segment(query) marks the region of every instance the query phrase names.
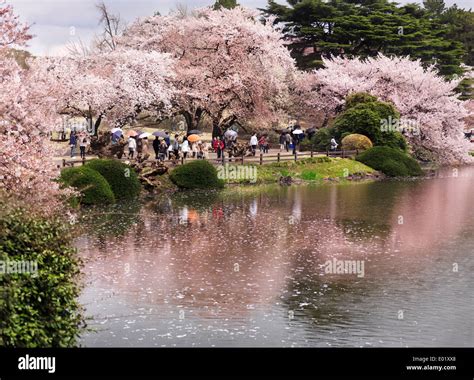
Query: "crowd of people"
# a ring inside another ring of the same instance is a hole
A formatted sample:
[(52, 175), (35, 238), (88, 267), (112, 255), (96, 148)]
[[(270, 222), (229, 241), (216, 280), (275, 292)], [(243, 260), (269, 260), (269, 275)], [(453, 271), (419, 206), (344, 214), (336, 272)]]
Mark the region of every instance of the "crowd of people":
[[(172, 142), (168, 132), (165, 132), (165, 136), (163, 137), (156, 136), (152, 143), (153, 150), (155, 154), (155, 159), (162, 161), (170, 159), (178, 159), (182, 157), (185, 159), (189, 157), (200, 159), (207, 159), (209, 152), (209, 143), (201, 141), (190, 142), (186, 136), (180, 138), (180, 135), (175, 135)], [(149, 141), (148, 137), (142, 138), (131, 136), (128, 139), (128, 158), (131, 159), (135, 158), (139, 159), (149, 154)]]
[[(168, 131), (159, 136), (156, 136), (151, 145), (155, 154), (155, 159), (160, 161), (190, 157), (200, 159), (208, 159), (210, 151), (216, 152), (218, 161), (222, 159), (226, 150), (230, 151), (237, 142), (237, 132), (228, 129), (225, 133), (213, 133), (212, 140), (210, 144), (204, 141), (189, 141), (188, 136), (180, 137), (177, 133), (172, 141)], [(314, 133), (312, 130), (303, 131), (297, 124), (279, 133), (279, 148), (280, 152), (286, 151), (295, 154), (300, 143), (306, 138), (311, 138)], [(149, 156), (150, 150), (148, 137), (129, 136), (127, 141), (128, 149), (128, 158), (131, 159)], [(77, 147), (79, 146), (81, 159), (85, 159), (87, 148), (90, 143), (88, 134), (81, 132), (80, 134), (73, 130), (70, 135), (70, 154), (72, 159), (75, 156)], [(270, 147), (268, 133), (261, 134), (253, 133), (248, 144), (248, 149), (254, 157), (258, 150), (263, 154), (269, 153)], [(123, 135), (112, 134), (112, 145), (121, 141), (125, 142)], [(330, 150), (337, 150), (338, 144), (333, 137), (330, 143)]]

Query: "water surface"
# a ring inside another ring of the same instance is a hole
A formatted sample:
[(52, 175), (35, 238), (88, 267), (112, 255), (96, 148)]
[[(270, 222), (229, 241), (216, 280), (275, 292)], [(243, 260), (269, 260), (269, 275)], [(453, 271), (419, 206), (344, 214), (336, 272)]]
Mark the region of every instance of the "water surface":
[[(145, 204), (136, 203), (85, 211), (81, 223), (86, 231), (76, 242), (85, 263), (85, 287), (81, 300), (90, 318), (89, 327), (96, 331), (83, 334), (82, 344), (86, 346), (145, 346), (261, 346), (377, 347), (424, 346), (474, 346), (473, 324), (474, 306), (474, 210), (472, 199), (474, 184), (474, 168), (447, 169), (434, 179), (290, 187), (272, 187), (227, 191), (223, 194), (191, 194), (159, 199)], [(334, 259), (364, 263), (364, 276), (347, 273), (326, 273), (326, 263)]]

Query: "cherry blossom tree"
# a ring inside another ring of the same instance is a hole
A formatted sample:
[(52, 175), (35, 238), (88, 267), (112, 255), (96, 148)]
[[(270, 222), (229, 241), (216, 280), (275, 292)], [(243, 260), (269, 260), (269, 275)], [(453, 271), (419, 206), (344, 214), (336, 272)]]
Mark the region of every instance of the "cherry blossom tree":
[(3, 5), (0, 8), (0, 86), (2, 90), (0, 94), (0, 191), (5, 195), (28, 202), (32, 206), (44, 211), (52, 212), (60, 207), (60, 191), (59, 186), (54, 180), (58, 175), (58, 171), (53, 162), (54, 150), (49, 143), (49, 133), (55, 123), (57, 115), (49, 110), (53, 109), (55, 87), (47, 87), (44, 79), (37, 71), (21, 68), (10, 54), (10, 49), (23, 47), (31, 37), (28, 31), (28, 26), (20, 24), (11, 6)]
[[(171, 66), (172, 61), (169, 55), (156, 52), (145, 53), (130, 49), (120, 49), (104, 54), (93, 55), (82, 57), (78, 56), (72, 57), (48, 58), (41, 60), (38, 68), (50, 82), (59, 85), (60, 89), (56, 106), (56, 112), (85, 117), (91, 125), (91, 130), (96, 135), (102, 122), (105, 117), (111, 125), (121, 126), (132, 120), (143, 110), (149, 110), (157, 114), (165, 112), (170, 106), (174, 90), (173, 84), (170, 82), (174, 75)], [(92, 126), (93, 119), (96, 123)]]
[(420, 61), (414, 61), (407, 57), (387, 57), (381, 54), (377, 57), (364, 60), (341, 58), (324, 59), (324, 69), (308, 73), (301, 73), (297, 78), (300, 99), (310, 108), (334, 114), (343, 109), (345, 96), (355, 92), (366, 92), (376, 96), (381, 100), (392, 102), (402, 115), (401, 126), (410, 125), (403, 132), (414, 149), (431, 152), (431, 157), (444, 164), (466, 162), (472, 160), (468, 154), (471, 147), (464, 137), (464, 118), (469, 115), (464, 103), (458, 99), (453, 91), (460, 81), (447, 81), (438, 75), (434, 67), (423, 68)]
[(174, 112), (185, 117), (189, 129), (195, 129), (204, 115), (210, 116), (214, 125), (227, 125), (235, 121), (264, 120), (267, 125), (276, 117), (277, 111), (288, 103), (289, 89), (295, 70), (294, 62), (282, 41), (282, 35), (274, 29), (271, 22), (262, 23), (256, 12), (240, 7), (229, 9), (214, 10), (210, 8), (199, 9), (191, 13), (177, 13), (166, 16), (156, 16), (135, 22), (124, 32), (124, 36), (118, 40), (117, 44), (148, 52), (170, 53), (176, 60), (175, 68), (176, 76), (174, 82), (178, 92), (172, 101)]

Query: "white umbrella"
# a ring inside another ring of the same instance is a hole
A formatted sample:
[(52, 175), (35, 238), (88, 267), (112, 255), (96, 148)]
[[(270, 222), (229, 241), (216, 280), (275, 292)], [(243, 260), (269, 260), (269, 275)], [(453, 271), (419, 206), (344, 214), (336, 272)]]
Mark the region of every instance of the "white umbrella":
[(121, 128), (113, 128), (111, 131), (112, 134), (114, 134), (118, 132), (123, 132)]
[(141, 134), (137, 137), (140, 139), (148, 138), (148, 137), (152, 136), (152, 134), (147, 132), (145, 132)]
[(226, 137), (233, 138), (237, 137), (238, 133), (236, 131), (232, 130), (231, 131), (230, 129), (226, 131), (224, 135)]
[(296, 135), (302, 134), (305, 132), (301, 131), (303, 130), (297, 129), (292, 132), (292, 133)]

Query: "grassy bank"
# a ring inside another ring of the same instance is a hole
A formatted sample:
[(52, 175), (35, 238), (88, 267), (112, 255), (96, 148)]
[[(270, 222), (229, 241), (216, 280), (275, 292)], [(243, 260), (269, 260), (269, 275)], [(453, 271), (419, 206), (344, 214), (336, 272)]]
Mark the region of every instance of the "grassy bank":
[(349, 180), (375, 177), (376, 171), (369, 167), (361, 163), (351, 159), (332, 158), (324, 157), (316, 157), (302, 160), (295, 162), (292, 161), (268, 164), (260, 166), (255, 166), (256, 170), (256, 178), (248, 179), (250, 178), (232, 178), (227, 180), (226, 183), (237, 184), (243, 184), (245, 183), (254, 184), (277, 183), (281, 177), (291, 177), (294, 181), (315, 182), (327, 180)]

